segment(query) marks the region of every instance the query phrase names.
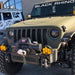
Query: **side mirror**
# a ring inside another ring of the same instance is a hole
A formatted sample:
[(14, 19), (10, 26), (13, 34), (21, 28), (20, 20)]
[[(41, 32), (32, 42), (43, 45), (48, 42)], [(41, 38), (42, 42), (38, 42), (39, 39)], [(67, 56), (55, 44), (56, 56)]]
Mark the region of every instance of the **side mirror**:
[(31, 15), (27, 15), (27, 19), (31, 19)]

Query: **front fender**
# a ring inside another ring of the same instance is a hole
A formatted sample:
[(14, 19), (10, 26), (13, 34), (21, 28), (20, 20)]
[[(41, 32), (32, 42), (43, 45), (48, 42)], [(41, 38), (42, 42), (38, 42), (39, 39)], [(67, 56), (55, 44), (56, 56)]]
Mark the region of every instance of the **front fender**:
[(75, 32), (71, 32), (69, 33), (65, 33), (62, 39), (62, 43), (64, 41), (71, 41), (72, 38), (75, 34)]

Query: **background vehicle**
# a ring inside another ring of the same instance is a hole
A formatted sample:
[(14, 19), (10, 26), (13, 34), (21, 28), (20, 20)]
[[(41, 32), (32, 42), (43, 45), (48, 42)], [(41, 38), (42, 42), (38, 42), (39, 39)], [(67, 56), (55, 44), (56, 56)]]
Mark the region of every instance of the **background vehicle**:
[[(72, 69), (72, 75), (74, 75), (75, 73), (75, 1), (73, 0), (69, 1), (65, 0), (67, 1), (63, 1), (47, 2), (34, 5), (31, 15), (31, 19), (23, 22), (18, 23), (13, 25), (7, 29), (7, 36), (2, 43), (0, 47), (1, 49), (0, 54), (0, 62), (2, 62), (1, 67), (1, 72), (3, 71), (5, 73), (14, 73), (18, 72), (21, 68), (23, 63), (35, 64), (40, 65), (47, 68), (48, 67), (52, 65), (56, 65), (57, 64), (61, 66), (62, 67), (71, 67)], [(13, 70), (9, 69), (13, 66)], [(66, 66), (64, 65), (65, 63), (66, 65)], [(6, 67), (7, 65), (8, 67), (8, 68)], [(29, 15), (28, 18), (30, 17)], [(37, 42), (34, 42), (35, 41)]]
[(3, 33), (6, 29), (7, 28), (11, 25), (14, 25), (12, 24), (17, 23), (21, 21), (22, 19), (21, 11), (20, 11), (16, 9), (1, 9), (0, 12), (0, 32)]

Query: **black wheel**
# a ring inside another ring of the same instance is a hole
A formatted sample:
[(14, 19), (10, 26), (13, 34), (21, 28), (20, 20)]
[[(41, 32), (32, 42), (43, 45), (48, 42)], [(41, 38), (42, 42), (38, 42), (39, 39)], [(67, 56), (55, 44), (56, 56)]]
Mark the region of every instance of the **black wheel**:
[(72, 75), (75, 75), (75, 41), (72, 46), (73, 50), (72, 48)]
[(0, 72), (7, 74), (14, 74), (18, 73), (21, 69), (23, 65), (22, 63), (15, 63), (11, 61), (8, 63), (5, 61), (5, 55), (1, 50), (0, 52)]
[(72, 43), (72, 75), (75, 75), (75, 34), (74, 37), (73, 36), (71, 41)]

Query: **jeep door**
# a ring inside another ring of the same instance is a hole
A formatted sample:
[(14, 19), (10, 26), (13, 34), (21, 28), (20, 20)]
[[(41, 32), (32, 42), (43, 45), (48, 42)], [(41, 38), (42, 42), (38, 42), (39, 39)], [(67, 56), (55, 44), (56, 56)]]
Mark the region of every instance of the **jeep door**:
[(3, 13), (3, 16), (5, 29), (9, 27), (9, 26), (13, 24), (12, 16), (10, 12), (5, 12), (7, 13)]

